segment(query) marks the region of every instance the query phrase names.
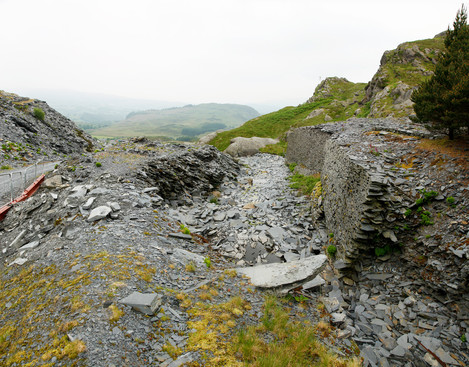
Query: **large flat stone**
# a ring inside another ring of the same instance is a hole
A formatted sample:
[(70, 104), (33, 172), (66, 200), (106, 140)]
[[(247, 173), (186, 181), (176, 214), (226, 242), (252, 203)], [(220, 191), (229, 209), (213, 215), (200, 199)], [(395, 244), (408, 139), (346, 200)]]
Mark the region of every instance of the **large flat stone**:
[(137, 311), (147, 315), (151, 315), (155, 314), (161, 305), (161, 296), (156, 293), (149, 293), (145, 294), (138, 292), (134, 292), (127, 297), (119, 301), (119, 303), (124, 304), (130, 306)]
[(203, 267), (205, 266), (204, 259), (206, 259), (202, 256), (179, 248), (174, 248), (171, 257), (173, 260), (178, 261), (184, 264), (185, 265), (191, 262), (195, 263), (194, 264), (194, 265)]
[(288, 263), (276, 263), (263, 265), (247, 268), (237, 268), (236, 270), (238, 274), (245, 275), (251, 279), (251, 282), (254, 286), (262, 288), (276, 288), (280, 289), (293, 286), (299, 285), (315, 278), (323, 269), (326, 263), (327, 257), (324, 255), (318, 255), (303, 259), (292, 261)]

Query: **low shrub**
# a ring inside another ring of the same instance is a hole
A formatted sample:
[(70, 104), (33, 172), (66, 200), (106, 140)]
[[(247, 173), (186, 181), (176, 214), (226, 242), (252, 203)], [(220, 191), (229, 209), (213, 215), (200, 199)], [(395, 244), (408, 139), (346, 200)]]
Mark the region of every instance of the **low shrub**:
[(337, 252), (337, 250), (336, 246), (332, 245), (329, 245), (327, 248), (327, 252), (330, 257), (334, 257)]
[(42, 121), (44, 121), (45, 115), (44, 111), (40, 108), (34, 108), (33, 113), (33, 115), (37, 118)]

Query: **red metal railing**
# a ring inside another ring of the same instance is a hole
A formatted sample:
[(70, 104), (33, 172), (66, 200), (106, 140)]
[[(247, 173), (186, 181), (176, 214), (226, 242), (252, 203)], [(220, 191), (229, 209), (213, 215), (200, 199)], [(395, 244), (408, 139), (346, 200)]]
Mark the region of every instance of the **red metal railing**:
[(0, 208), (0, 221), (4, 219), (7, 213), (11, 208), (14, 204), (18, 203), (25, 200), (33, 195), (38, 189), (44, 180), (45, 179), (45, 175), (43, 174), (37, 178), (29, 187), (25, 189), (21, 195), (17, 197), (9, 203)]

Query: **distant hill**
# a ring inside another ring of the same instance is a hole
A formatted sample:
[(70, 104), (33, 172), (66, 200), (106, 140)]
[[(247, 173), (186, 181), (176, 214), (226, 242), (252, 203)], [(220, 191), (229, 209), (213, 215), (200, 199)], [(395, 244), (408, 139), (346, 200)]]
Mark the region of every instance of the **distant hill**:
[(224, 129), (237, 127), (246, 121), (258, 116), (260, 114), (251, 107), (245, 105), (206, 103), (208, 104), (188, 105), (181, 107), (170, 108), (159, 110), (152, 110), (133, 112), (127, 115), (126, 119), (118, 123), (100, 129), (86, 130), (95, 137), (118, 137), (141, 136), (165, 136), (182, 140), (187, 140), (208, 132)]
[(304, 103), (296, 107), (286, 107), (277, 111), (256, 118), (235, 129), (219, 133), (210, 143), (222, 151), (227, 148), (232, 138), (240, 136), (245, 137), (257, 136), (262, 137), (280, 138), (281, 142), (274, 146), (268, 146), (264, 151), (278, 154), (282, 154), (286, 149), (285, 134), (290, 128), (317, 124), (327, 122), (344, 121), (351, 117), (405, 117), (410, 116), (414, 113), (410, 97), (413, 91), (427, 78), (432, 75), (437, 60), (438, 54), (444, 50), (444, 32), (431, 39), (403, 43), (394, 50), (386, 51), (381, 58), (380, 67), (369, 83), (353, 83), (344, 78), (330, 77), (322, 81), (316, 88), (313, 96)]
[(88, 130), (107, 126), (113, 123), (121, 121), (131, 112), (140, 110), (168, 108), (183, 105), (184, 103), (180, 101), (172, 101), (152, 100), (132, 98), (96, 93), (89, 93), (70, 90), (38, 89), (31, 89), (25, 89), (20, 91), (22, 95), (27, 95), (33, 98), (47, 101), (49, 105), (62, 114), (74, 121), (80, 128)]

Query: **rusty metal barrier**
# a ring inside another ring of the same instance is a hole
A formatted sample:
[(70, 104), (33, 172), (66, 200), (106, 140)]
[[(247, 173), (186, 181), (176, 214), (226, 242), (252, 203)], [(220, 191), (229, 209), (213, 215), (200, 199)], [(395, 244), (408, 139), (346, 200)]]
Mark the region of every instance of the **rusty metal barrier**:
[(18, 171), (2, 173), (0, 173), (0, 207), (9, 203), (22, 194), (26, 189), (30, 185), (36, 180), (36, 178), (43, 174), (45, 170), (45, 165), (40, 163), (44, 160), (38, 160), (35, 164)]

